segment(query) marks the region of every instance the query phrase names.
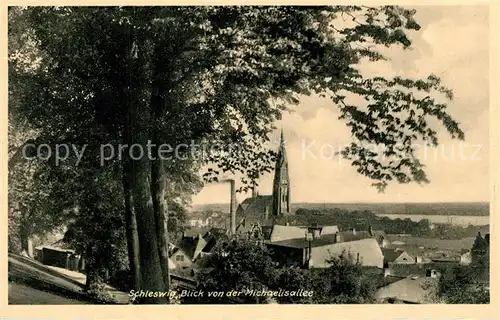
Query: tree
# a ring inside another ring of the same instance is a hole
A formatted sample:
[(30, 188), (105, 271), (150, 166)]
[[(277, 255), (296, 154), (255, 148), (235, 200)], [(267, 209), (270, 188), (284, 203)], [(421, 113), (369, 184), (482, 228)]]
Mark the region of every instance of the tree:
[[(19, 104), (11, 111), (34, 126), (39, 132), (36, 143), (72, 143), (81, 147), (91, 141), (85, 156), (97, 157), (100, 145), (147, 145), (149, 140), (156, 144), (161, 141), (177, 146), (188, 141), (203, 144), (220, 143), (227, 146), (198, 160), (213, 167), (203, 176), (207, 180), (217, 179), (219, 172), (243, 173), (243, 183), (254, 180), (263, 172), (271, 170), (275, 154), (263, 147), (275, 128), (274, 122), (299, 101), (300, 95), (317, 94), (331, 97), (353, 134), (354, 142), (341, 153), (362, 173), (374, 181), (374, 185), (382, 191), (390, 181), (422, 183), (428, 181), (423, 167), (416, 157), (413, 145), (418, 139), (437, 146), (436, 131), (427, 124), (436, 117), (453, 137), (463, 138), (463, 133), (447, 112), (446, 100), (453, 96), (433, 74), (426, 79), (366, 78), (356, 67), (364, 60), (378, 61), (384, 59), (378, 50), (378, 46), (412, 46), (404, 32), (421, 28), (413, 19), (415, 11), (393, 6), (375, 7), (354, 6), (302, 7), (201, 6), (195, 7), (32, 7), (10, 15), (10, 24), (23, 23), (23, 41), (9, 53), (9, 68)], [(136, 160), (124, 155), (122, 163), (122, 179), (130, 262), (136, 285), (149, 290), (162, 290), (168, 287), (168, 269), (165, 264), (165, 241), (167, 235), (164, 195), (169, 184), (164, 168), (172, 160), (141, 158)], [(18, 59), (28, 46), (35, 46), (36, 59), (26, 66), (25, 59)], [(368, 144), (384, 145), (383, 153), (389, 161), (376, 160)], [(365, 105), (353, 105), (348, 97), (362, 96)], [(187, 151), (182, 151), (189, 159), (196, 158)], [(238, 142), (237, 150), (228, 147)], [(194, 160), (191, 170), (198, 168)]]
[[(204, 271), (198, 277), (199, 288), (205, 291), (228, 292), (235, 290), (241, 292), (248, 290), (257, 290), (261, 289), (279, 291), (298, 292), (300, 289), (313, 292), (313, 297), (303, 296), (282, 295), (274, 298), (280, 303), (352, 304), (373, 303), (376, 285), (373, 275), (370, 270), (364, 269), (347, 251), (339, 256), (331, 257), (328, 268), (322, 269), (303, 269), (277, 266), (272, 260), (270, 254), (266, 249), (251, 242), (242, 241), (238, 242), (234, 241), (226, 247), (222, 247), (217, 253), (207, 259), (204, 265)], [(218, 298), (208, 299), (203, 302), (222, 302)], [(266, 299), (260, 302), (270, 302)], [(203, 299), (207, 299), (206, 295)]]
[[(265, 247), (258, 245), (251, 241), (239, 240), (241, 241), (233, 241), (220, 246), (216, 252), (207, 258), (203, 265), (205, 269), (199, 275), (197, 279), (199, 286), (204, 292), (215, 291), (229, 292), (233, 290), (241, 292), (246, 292), (246, 290), (261, 290), (269, 288), (275, 282), (276, 272), (276, 266), (271, 257), (270, 253)], [(220, 298), (213, 298), (205, 296), (204, 301), (214, 302), (221, 301)], [(264, 297), (260, 302), (267, 301)], [(249, 299), (246, 295), (244, 298)]]
[(302, 290), (313, 291), (313, 296), (313, 297), (305, 296), (307, 297), (285, 296), (281, 296), (277, 297), (277, 301), (281, 304), (303, 304), (314, 303), (317, 301), (317, 297), (324, 293), (320, 291), (314, 291), (316, 289), (320, 289), (314, 287), (315, 280), (319, 280), (318, 278), (314, 278), (315, 274), (314, 271), (305, 269), (293, 268), (282, 268), (277, 270), (278, 275), (276, 281), (271, 287), (276, 290), (284, 289), (293, 292), (297, 292), (302, 289)]
[(313, 286), (315, 294), (315, 303), (330, 304), (354, 304), (373, 303), (374, 296), (376, 288), (376, 284), (374, 279), (368, 271), (357, 261), (354, 258), (350, 252), (345, 252), (339, 256), (332, 256), (329, 260), (329, 264), (328, 268), (315, 272), (313, 280)]
[(471, 266), (459, 267), (454, 268), (443, 273), (439, 280), (438, 288), (437, 292), (439, 297), (448, 303), (455, 304), (486, 304), (490, 303), (489, 285), (480, 277), (475, 267), (472, 264)]

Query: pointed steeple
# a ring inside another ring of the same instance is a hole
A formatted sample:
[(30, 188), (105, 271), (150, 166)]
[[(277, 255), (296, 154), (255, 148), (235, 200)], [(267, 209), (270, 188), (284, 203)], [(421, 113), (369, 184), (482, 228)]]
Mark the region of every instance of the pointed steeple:
[(281, 216), (286, 215), (290, 213), (290, 185), (288, 169), (288, 163), (286, 154), (285, 141), (284, 137), (283, 128), (281, 128), (280, 144), (278, 151), (273, 184), (273, 216)]
[(278, 161), (282, 163), (282, 162), (287, 161), (286, 150), (285, 146), (285, 142), (283, 128), (282, 126), (281, 131), (280, 138), (280, 142), (278, 152)]

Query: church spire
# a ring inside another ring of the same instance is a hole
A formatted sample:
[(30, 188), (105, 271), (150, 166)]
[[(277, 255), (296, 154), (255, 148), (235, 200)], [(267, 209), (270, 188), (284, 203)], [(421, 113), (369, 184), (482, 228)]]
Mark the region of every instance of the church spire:
[(284, 162), (282, 161), (287, 161), (285, 145), (285, 141), (284, 136), (283, 127), (281, 127), (280, 141), (278, 153), (278, 161)]
[(290, 186), (288, 168), (288, 163), (286, 153), (285, 142), (283, 128), (281, 128), (280, 143), (278, 151), (273, 186), (273, 212), (274, 216), (280, 216), (285, 215), (290, 213)]

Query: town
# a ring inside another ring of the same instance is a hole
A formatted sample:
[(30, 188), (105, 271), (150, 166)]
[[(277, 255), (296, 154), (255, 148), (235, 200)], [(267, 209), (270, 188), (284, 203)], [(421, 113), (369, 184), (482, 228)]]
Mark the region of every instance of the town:
[[(233, 295), (229, 294), (234, 288), (220, 295), (204, 295), (200, 289), (199, 276), (210, 269), (210, 258), (218, 254), (224, 260), (224, 252), (232, 242), (263, 248), (279, 269), (325, 270), (330, 267), (332, 258), (348, 259), (375, 280), (375, 290), (373, 298), (376, 303), (404, 303), (417, 304), (438, 302), (439, 279), (445, 274), (475, 266), (474, 285), (481, 285), (486, 293), (489, 289), (489, 226), (455, 227), (463, 232), (468, 231), (468, 237), (458, 238), (445, 232), (439, 237), (429, 237), (436, 228), (435, 224), (421, 221), (414, 223), (415, 227), (404, 231), (412, 231), (418, 235), (406, 233), (388, 233), (383, 229), (374, 229), (370, 223), (377, 221), (374, 214), (367, 211), (349, 212), (326, 210), (322, 217), (339, 223), (330, 225), (302, 224), (308, 221), (320, 220), (321, 215), (316, 210), (299, 208), (292, 213), (289, 170), (284, 137), (282, 131), (275, 171), (272, 195), (261, 195), (254, 186), (251, 196), (236, 206), (234, 180), (230, 180), (230, 197), (229, 210), (221, 211), (208, 210), (189, 213), (175, 241), (169, 243), (168, 263), (173, 289), (178, 288), (180, 299), (187, 303), (207, 303), (214, 299), (231, 303), (242, 303), (239, 298), (242, 292)], [(41, 245), (23, 254), (47, 265), (68, 270), (84, 272), (85, 266), (84, 260), (65, 244), (64, 237), (51, 246)], [(255, 303), (259, 295), (247, 288), (243, 298)], [(351, 228), (340, 228), (345, 222), (353, 224)], [(453, 226), (441, 225), (446, 232), (452, 230)], [(127, 302), (125, 293), (121, 293), (121, 303)], [(135, 299), (142, 297), (139, 293), (130, 294)], [(350, 215), (352, 220), (342, 219), (343, 215)], [(385, 227), (394, 229), (389, 223)], [(326, 295), (322, 291), (316, 295)]]
[(472, 4), (443, 6), (349, 5), (298, 6), (287, 5), (93, 6), (8, 6), (8, 109), (4, 107), (8, 131), (8, 304), (13, 305), (111, 304), (140, 306), (144, 305), (251, 304), (382, 305), (405, 304), (490, 304), (490, 248), (493, 226), (494, 194), (490, 123), (489, 6)]

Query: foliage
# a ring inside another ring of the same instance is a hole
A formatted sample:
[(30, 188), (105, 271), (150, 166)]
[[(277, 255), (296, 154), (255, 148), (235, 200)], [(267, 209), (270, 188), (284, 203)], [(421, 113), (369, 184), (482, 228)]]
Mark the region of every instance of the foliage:
[(315, 281), (313, 285), (316, 303), (329, 304), (355, 304), (372, 303), (375, 292), (376, 285), (372, 277), (368, 277), (360, 263), (354, 260), (353, 256), (349, 252), (345, 252), (341, 256), (329, 258), (330, 267), (318, 271), (315, 275)]
[(439, 281), (438, 291), (438, 295), (448, 303), (457, 304), (490, 304), (489, 284), (478, 276), (477, 268), (473, 265), (465, 267), (458, 267), (448, 272), (443, 273)]
[[(376, 285), (371, 274), (358, 263), (353, 260), (351, 254), (345, 253), (338, 257), (333, 257), (329, 260), (330, 266), (324, 269), (301, 269), (293, 267), (280, 267), (272, 261), (270, 253), (262, 247), (251, 242), (242, 241), (233, 242), (223, 249), (207, 259), (204, 270), (198, 278), (200, 288), (206, 291), (221, 291), (228, 292), (232, 290), (241, 291), (248, 289), (256, 289), (297, 291), (301, 289), (305, 291), (313, 291), (313, 297), (303, 297), (281, 296), (276, 297), (277, 303), (306, 303), (329, 304), (368, 303), (373, 301)], [(259, 302), (270, 302), (265, 300)]]
[(266, 289), (269, 284), (275, 282), (276, 272), (276, 266), (266, 248), (249, 241), (241, 240), (243, 241), (231, 241), (225, 246), (221, 246), (214, 255), (209, 256), (204, 264), (204, 271), (201, 272), (198, 278), (199, 287), (206, 292), (211, 291), (221, 291), (228, 292), (232, 290), (241, 291)]
[(123, 211), (124, 211), (120, 184), (112, 183), (114, 180), (109, 175), (105, 175), (106, 171), (96, 171), (93, 176), (88, 173), (88, 177), (80, 180), (83, 189), (78, 193), (73, 194), (76, 204), (75, 211), (63, 240), (84, 257), (86, 265), (86, 271), (88, 278), (92, 281), (90, 274), (97, 274), (103, 281), (107, 281), (119, 271), (128, 269), (128, 262)]
[(114, 301), (114, 297), (112, 293), (106, 288), (106, 283), (101, 280), (103, 279), (99, 279), (97, 280), (92, 282), (89, 286), (87, 290), (87, 294), (94, 298), (102, 303), (113, 303)]
[[(229, 7), (80, 7), (30, 7), (23, 18), (41, 53), (40, 72), (22, 76), (24, 95), (37, 104), (23, 102), (18, 111), (31, 119), (37, 118), (37, 126), (46, 129), (53, 121), (52, 113), (64, 118), (65, 128), (52, 128), (59, 139), (77, 139), (87, 127), (91, 136), (103, 134), (107, 143), (116, 143), (119, 136), (115, 133), (123, 124), (123, 110), (120, 106), (127, 96), (124, 92), (130, 75), (128, 55), (130, 42), (124, 41), (139, 32), (142, 38), (136, 42), (138, 58), (161, 63), (169, 72), (171, 91), (168, 100), (171, 111), (167, 118), (157, 119), (156, 124), (163, 133), (162, 140), (176, 144), (196, 139), (204, 141), (239, 142), (237, 154), (223, 148), (221, 152), (207, 155), (204, 159), (218, 168), (207, 172), (205, 178), (211, 181), (221, 171), (241, 171), (244, 177), (253, 180), (262, 172), (271, 169), (273, 151), (261, 149), (274, 127), (273, 122), (298, 99), (299, 95), (316, 93), (329, 96), (342, 112), (342, 118), (351, 129), (355, 141), (341, 153), (362, 173), (374, 180), (377, 187), (382, 189), (392, 180), (403, 182), (427, 182), (422, 165), (415, 157), (413, 143), (421, 139), (433, 145), (437, 144), (436, 132), (428, 124), (432, 117), (440, 120), (453, 137), (463, 138), (463, 133), (447, 113), (445, 101), (453, 96), (435, 76), (417, 80), (403, 79), (366, 78), (357, 67), (363, 60), (378, 61), (385, 59), (379, 51), (380, 46), (409, 48), (412, 44), (405, 31), (421, 29), (413, 17), (415, 11), (393, 6), (373, 7), (346, 6), (318, 7)], [(384, 145), (384, 156), (395, 158), (386, 163), (379, 162), (368, 145)], [(170, 53), (172, 60), (155, 56), (154, 46)], [(366, 104), (353, 105), (349, 101), (348, 95), (360, 96)], [(66, 100), (79, 108), (68, 117), (60, 112), (69, 111)], [(144, 77), (151, 75), (151, 65), (144, 65)], [(145, 79), (134, 78), (133, 84), (140, 87)], [(11, 58), (14, 68), (20, 69), (16, 59)], [(63, 21), (55, 26), (52, 21)]]
[[(167, 203), (176, 213), (187, 197), (199, 188), (198, 170), (208, 164), (203, 180), (214, 181), (223, 173), (241, 174), (244, 189), (261, 174), (272, 169), (276, 155), (266, 145), (278, 119), (297, 104), (301, 95), (316, 94), (329, 97), (341, 112), (341, 118), (351, 130), (354, 142), (341, 153), (360, 173), (372, 179), (376, 187), (383, 191), (389, 181), (422, 183), (428, 181), (422, 166), (415, 155), (414, 143), (420, 140), (437, 146), (437, 132), (428, 124), (437, 119), (453, 137), (463, 139), (463, 133), (448, 113), (446, 103), (453, 95), (433, 74), (424, 79), (367, 77), (360, 72), (360, 64), (384, 60), (380, 47), (410, 48), (411, 42), (406, 33), (420, 28), (413, 17), (416, 11), (394, 6), (371, 7), (361, 6), (323, 6), (301, 7), (286, 6), (106, 7), (39, 7), (9, 8), (9, 64), (9, 117), (28, 124), (35, 133), (34, 143), (53, 146), (64, 143), (80, 150), (86, 147), (81, 164), (73, 154), (60, 166), (53, 156), (44, 161), (39, 161), (35, 180), (39, 182), (29, 191), (41, 196), (43, 206), (35, 207), (52, 223), (75, 216), (75, 207), (91, 216), (86, 222), (76, 212), (75, 238), (92, 248), (97, 245), (96, 254), (115, 243), (121, 233), (119, 214), (121, 203), (131, 191), (137, 224), (143, 280), (147, 280), (146, 289), (159, 289), (161, 274), (158, 232), (162, 226), (155, 218), (153, 206), (163, 191), (168, 197)], [(175, 146), (193, 143), (203, 146), (192, 152), (188, 147), (162, 163), (165, 173), (154, 176), (157, 160), (122, 161), (128, 154), (121, 154), (101, 165), (99, 154), (103, 145), (113, 146), (116, 151), (119, 144), (144, 143), (151, 140)], [(244, 252), (235, 249), (235, 263), (247, 271), (242, 279), (229, 278), (233, 285), (246, 286), (255, 275), (255, 271), (247, 270), (237, 257), (260, 254), (257, 249)], [(369, 145), (383, 146), (386, 161), (379, 160)], [(268, 260), (261, 258), (254, 267), (266, 276)], [(167, 182), (166, 190), (153, 190), (158, 178)], [(105, 235), (95, 233), (104, 218), (102, 228), (114, 231)], [(361, 98), (362, 103), (352, 103), (351, 97)], [(104, 190), (114, 190), (110, 198), (101, 195), (110, 195)]]
[(15, 252), (19, 253), (23, 250), (27, 250), (27, 240), (36, 237), (42, 237), (45, 233), (56, 230), (63, 224), (67, 217), (64, 211), (56, 215), (47, 214), (53, 204), (51, 197), (50, 190), (59, 186), (58, 182), (46, 180), (41, 173), (44, 165), (36, 161), (17, 161), (16, 151), (29, 139), (33, 137), (35, 133), (24, 123), (20, 123), (9, 116), (9, 163), (8, 178), (9, 188), (8, 192), (9, 250)]

